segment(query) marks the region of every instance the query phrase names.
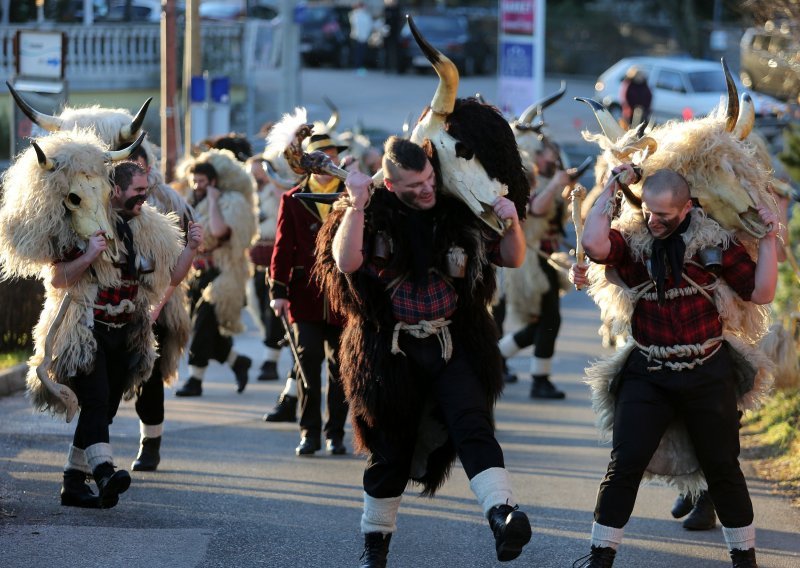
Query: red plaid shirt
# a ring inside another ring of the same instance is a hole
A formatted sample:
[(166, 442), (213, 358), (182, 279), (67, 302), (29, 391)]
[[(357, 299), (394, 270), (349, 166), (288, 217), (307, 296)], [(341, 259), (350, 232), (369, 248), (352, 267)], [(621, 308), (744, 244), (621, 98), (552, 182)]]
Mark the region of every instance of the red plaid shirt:
[[(635, 340), (643, 346), (653, 345), (662, 346), (700, 344), (722, 334), (722, 325), (716, 306), (700, 293), (666, 300), (663, 306), (659, 306), (655, 299), (642, 298), (636, 304), (632, 319), (632, 333)], [(734, 242), (723, 252), (722, 269), (719, 275), (742, 299), (749, 300), (754, 288), (755, 264), (742, 246)], [(609, 237), (611, 245), (609, 256), (600, 263), (614, 267), (622, 280), (630, 288), (651, 280), (645, 262), (634, 260), (629, 247), (619, 231), (611, 230)], [(713, 283), (714, 277), (711, 273), (690, 263), (686, 263), (683, 270), (692, 280), (702, 287)], [(666, 292), (674, 287), (674, 278), (670, 273), (665, 284)], [(686, 288), (692, 286), (683, 278), (679, 287)], [(655, 294), (655, 286), (649, 291)]]
[[(430, 272), (428, 278), (427, 285), (419, 285), (415, 288), (413, 281), (405, 279), (391, 288), (391, 299), (393, 316), (399, 321), (409, 324), (416, 324), (423, 320), (430, 321), (441, 318), (447, 319), (454, 313), (457, 307), (458, 295), (452, 286), (437, 272)], [(388, 284), (397, 276), (388, 270), (379, 270), (371, 264), (366, 270), (377, 276), (382, 283)]]

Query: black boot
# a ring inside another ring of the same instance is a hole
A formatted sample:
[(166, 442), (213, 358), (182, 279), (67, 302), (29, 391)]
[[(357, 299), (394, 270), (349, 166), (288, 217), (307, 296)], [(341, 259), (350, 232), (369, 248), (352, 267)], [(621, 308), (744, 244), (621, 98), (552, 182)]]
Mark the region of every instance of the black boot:
[(175, 391), (175, 395), (179, 397), (193, 397), (202, 395), (202, 380), (192, 377), (190, 377), (184, 384), (182, 387)]
[(690, 494), (680, 494), (676, 499), (671, 510), (671, 514), (674, 518), (678, 519), (687, 515), (693, 509), (693, 501)]
[(683, 527), (688, 530), (709, 530), (714, 528), (716, 524), (716, 518), (714, 505), (707, 491), (702, 491), (695, 500), (692, 510), (683, 522)]
[(530, 394), (530, 398), (547, 399), (565, 399), (565, 393), (557, 389), (550, 381), (548, 375), (533, 375), (533, 383)]
[(758, 568), (754, 547), (746, 550), (734, 549), (729, 552), (732, 560), (732, 564), (733, 568)]
[(115, 506), (118, 501), (118, 496), (126, 491), (129, 487), (131, 482), (131, 478), (128, 472), (124, 470), (119, 470), (115, 471), (114, 467), (111, 463), (105, 462), (97, 466), (93, 471), (93, 475), (99, 491), (100, 508), (110, 508)]
[(387, 559), (392, 533), (386, 534), (378, 532), (373, 532), (364, 534), (365, 540), (365, 546), (360, 559), (361, 563), (359, 568), (385, 568), (387, 565)]
[(134, 471), (155, 471), (160, 462), (160, 452), (161, 436), (153, 438), (143, 438), (141, 444), (138, 455), (130, 467)]
[(277, 363), (273, 361), (265, 361), (262, 365), (260, 374), (257, 379), (259, 381), (272, 381), (278, 379), (277, 367)]
[(249, 357), (238, 355), (231, 366), (234, 372), (237, 386), (237, 393), (241, 393), (244, 391), (249, 379), (248, 374), (249, 369), (253, 361)]
[(88, 475), (82, 471), (73, 469), (69, 469), (63, 472), (63, 482), (60, 495), (62, 506), (68, 506), (84, 508), (100, 508), (100, 498), (91, 489), (87, 482)]
[(264, 415), (263, 419), (267, 422), (297, 422), (296, 409), (297, 411), (298, 398), (290, 395), (282, 394), (279, 398), (277, 403), (271, 412)]
[(507, 360), (503, 357), (502, 363), (503, 379), (506, 384), (512, 384), (518, 382), (518, 378), (516, 374), (510, 372), (507, 365)]
[(513, 507), (505, 504), (496, 506), (489, 510), (487, 517), (495, 538), (497, 559), (501, 562), (513, 560), (521, 554), (523, 546), (528, 543), (531, 537), (531, 529), (529, 520), (526, 514), (518, 510), (518, 507)]
[(607, 547), (597, 547), (592, 544), (590, 554), (580, 558), (573, 563), (573, 568), (612, 568), (616, 552), (613, 548)]

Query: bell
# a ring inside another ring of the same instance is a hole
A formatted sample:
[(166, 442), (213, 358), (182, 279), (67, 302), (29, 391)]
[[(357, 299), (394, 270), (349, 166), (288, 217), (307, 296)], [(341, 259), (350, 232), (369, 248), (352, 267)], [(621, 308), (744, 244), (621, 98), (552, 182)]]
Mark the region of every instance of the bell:
[(373, 259), (380, 264), (386, 264), (390, 260), (393, 250), (392, 241), (385, 232), (379, 231), (375, 236), (373, 246)]
[(718, 274), (722, 268), (722, 251), (721, 247), (715, 246), (709, 246), (700, 250), (698, 254), (700, 261), (704, 268), (714, 274)]
[(463, 278), (466, 273), (467, 256), (463, 248), (459, 246), (453, 246), (448, 249), (447, 256), (447, 275), (454, 278)]

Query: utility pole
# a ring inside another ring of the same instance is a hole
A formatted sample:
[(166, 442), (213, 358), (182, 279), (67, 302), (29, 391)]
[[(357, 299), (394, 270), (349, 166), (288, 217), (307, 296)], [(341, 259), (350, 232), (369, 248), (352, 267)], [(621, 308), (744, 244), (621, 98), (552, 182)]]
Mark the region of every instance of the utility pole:
[(176, 108), (177, 68), (176, 21), (175, 0), (161, 0), (162, 9), (160, 27), (161, 77), (160, 76), (161, 139), (162, 153), (161, 168), (166, 182), (172, 181), (177, 161), (177, 143), (178, 127), (176, 121)]
[(192, 77), (202, 75), (202, 55), (199, 10), (200, 0), (186, 0), (184, 56), (183, 79), (183, 92), (185, 127), (184, 132), (184, 156), (189, 157), (191, 153), (192, 135), (192, 124), (190, 108), (191, 102), (191, 85)]

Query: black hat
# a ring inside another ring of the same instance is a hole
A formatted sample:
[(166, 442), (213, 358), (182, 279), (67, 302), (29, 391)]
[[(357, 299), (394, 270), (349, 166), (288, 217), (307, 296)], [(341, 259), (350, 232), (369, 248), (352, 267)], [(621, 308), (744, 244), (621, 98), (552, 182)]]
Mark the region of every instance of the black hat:
[(343, 145), (336, 145), (335, 143), (328, 134), (312, 134), (308, 140), (305, 150), (307, 152), (322, 151), (334, 148), (339, 152), (343, 152), (347, 150), (349, 146)]

